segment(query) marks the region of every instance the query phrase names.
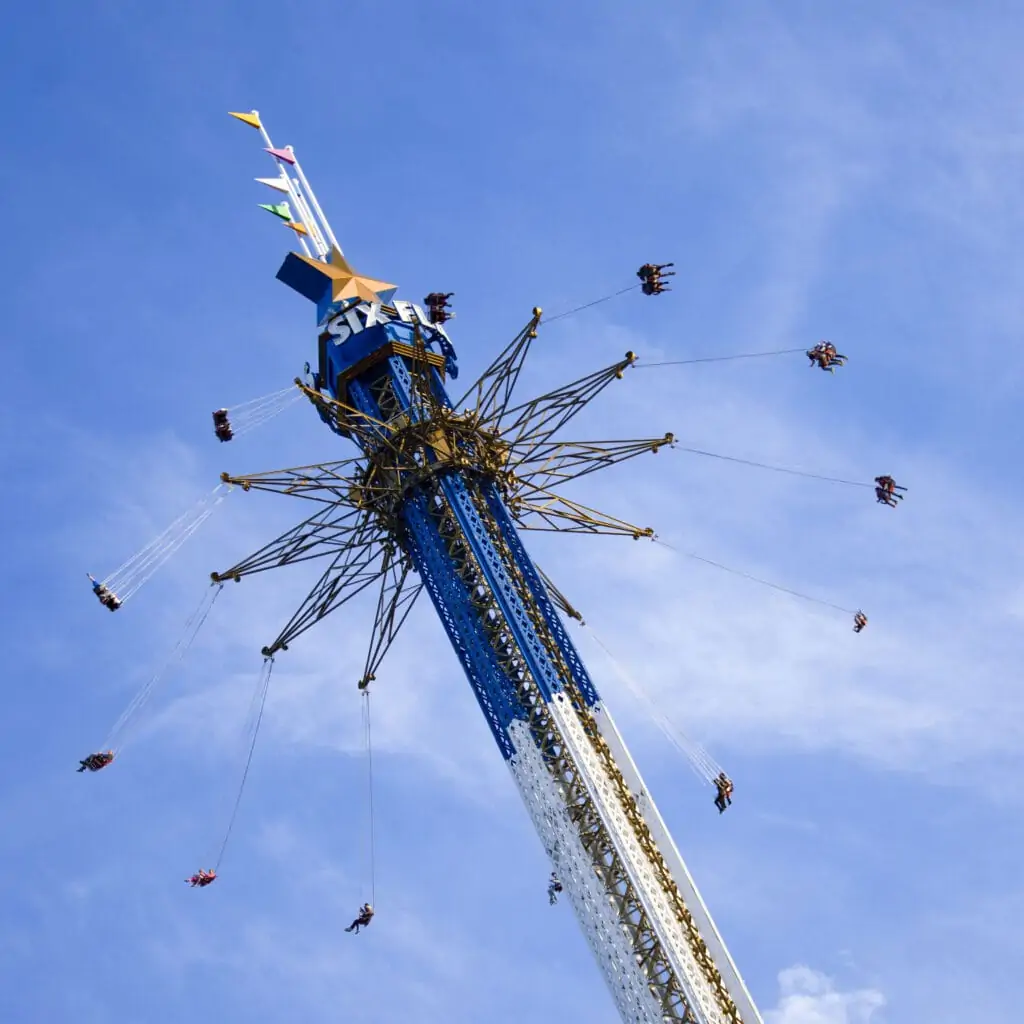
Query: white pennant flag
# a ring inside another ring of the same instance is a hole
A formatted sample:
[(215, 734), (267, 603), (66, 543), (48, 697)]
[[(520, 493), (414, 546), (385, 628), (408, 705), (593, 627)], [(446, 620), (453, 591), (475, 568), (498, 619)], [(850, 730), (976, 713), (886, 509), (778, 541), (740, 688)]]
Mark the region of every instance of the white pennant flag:
[(278, 191), (287, 193), (289, 191), (288, 180), (283, 176), (278, 178), (256, 178), (255, 180), (268, 186)]

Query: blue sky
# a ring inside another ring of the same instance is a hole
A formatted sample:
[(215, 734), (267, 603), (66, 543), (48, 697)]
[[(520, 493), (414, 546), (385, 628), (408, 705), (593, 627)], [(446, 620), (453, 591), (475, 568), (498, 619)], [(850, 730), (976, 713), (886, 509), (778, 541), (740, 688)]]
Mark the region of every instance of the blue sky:
[(0, 1018), (13, 1022), (385, 1021), (412, 1010), (420, 1021), (615, 1020), (612, 1004), (567, 907), (546, 906), (544, 856), (430, 608), (420, 607), (375, 685), (378, 920), (358, 938), (341, 932), (365, 892), (365, 803), (357, 695), (369, 606), (336, 615), (279, 658), (249, 787), (217, 886), (192, 893), (180, 881), (217, 851), (241, 766), (240, 732), (265, 644), (287, 618), (310, 575), (299, 568), (226, 590), (195, 649), (115, 768), (89, 779), (73, 772), (177, 639), (211, 569), (225, 567), (305, 513), (281, 497), (233, 493), (199, 535), (116, 617), (96, 607), (83, 573), (107, 573), (216, 482), (217, 475), (335, 458), (343, 448), (302, 405), (232, 446), (216, 445), (208, 412), (284, 387), (314, 351), (309, 305), (273, 280), (288, 234), (255, 206), (269, 198), (251, 178), (272, 173), (254, 134), (224, 113), (258, 106), (278, 143), (294, 143), (350, 259), (415, 300), (435, 287), (456, 292), (453, 336), (467, 377), (521, 327), (535, 303), (554, 313), (628, 285), (643, 260), (675, 260), (674, 292), (652, 301), (633, 293), (542, 331), (526, 385), (539, 390), (636, 350), (647, 361), (805, 346), (828, 336), (851, 360), (834, 378), (809, 370), (803, 357), (632, 372), (579, 421), (578, 437), (677, 434), (685, 445), (859, 480), (889, 471), (911, 488), (897, 512), (875, 506), (870, 493), (666, 451), (580, 484), (576, 497), (655, 529), (669, 543), (871, 616), (859, 638), (845, 616), (740, 580), (660, 547), (610, 539), (530, 537), (532, 551), (669, 718), (709, 748), (737, 781), (736, 806), (723, 817), (582, 629), (574, 633), (769, 1024), (1015, 1021), (1024, 933), (1021, 668), (1024, 609), (1020, 402), (1024, 124), (1023, 13), (1000, 3), (813, 4), (409, 3), (172, 5), (38, 3), (10, 15), (2, 41), (5, 340), (8, 385), (2, 410), (8, 691), (0, 726), (9, 766), (0, 781)]

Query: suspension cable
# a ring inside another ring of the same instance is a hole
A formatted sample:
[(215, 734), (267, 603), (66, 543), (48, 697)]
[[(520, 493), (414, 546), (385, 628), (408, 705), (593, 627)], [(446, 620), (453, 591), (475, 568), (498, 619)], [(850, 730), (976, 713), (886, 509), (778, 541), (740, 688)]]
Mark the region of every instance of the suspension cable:
[(635, 365), (637, 369), (642, 369), (672, 366), (690, 365), (694, 364), (771, 357), (805, 352), (804, 348), (791, 348), (789, 349), (708, 357), (703, 357), (679, 360), (672, 360), (647, 363), (639, 362)]
[(856, 610), (847, 608), (791, 589), (760, 578), (740, 570), (735, 569), (692, 552), (685, 552), (658, 538), (654, 538), (654, 543), (670, 550), (679, 555), (698, 561), (725, 571), (732, 574), (800, 599), (848, 614), (856, 614)]
[(102, 747), (117, 751), (123, 750), (128, 741), (129, 727), (136, 716), (149, 701), (160, 683), (175, 666), (183, 660), (202, 628), (223, 588), (223, 584), (215, 584), (211, 599), (209, 586), (205, 587), (202, 599), (186, 621), (182, 634), (166, 660), (135, 696), (110, 730)]
[(667, 718), (647, 691), (635, 678), (631, 676), (614, 656), (592, 627), (586, 626), (586, 630), (601, 649), (616, 672), (636, 699), (645, 704), (652, 719), (661, 731), (677, 750), (685, 756), (690, 767), (702, 782), (706, 784), (711, 783), (723, 769), (701, 744), (687, 736)]
[(584, 310), (603, 303), (641, 287), (641, 284), (635, 284), (573, 308), (542, 319), (542, 325), (546, 325), (558, 320), (562, 319)]
[(304, 397), (304, 393), (293, 386), (276, 396), (272, 396), (275, 400), (242, 412), (234, 412), (229, 409), (229, 418), (234, 438), (237, 439), (253, 431), (294, 405)]
[(688, 453), (768, 470), (780, 473), (841, 484), (849, 486), (864, 487), (874, 487), (875, 484), (862, 481), (856, 481), (762, 463), (750, 460), (682, 446), (677, 444), (672, 446), (678, 450)]
[(371, 896), (370, 903), (376, 910), (375, 881), (375, 822), (372, 743), (372, 730), (370, 696), (370, 692), (368, 688), (363, 691), (364, 702), (364, 736), (367, 759), (367, 779), (369, 830), (369, 867)]
[(241, 781), (227, 829), (214, 868), (214, 874), (218, 872), (226, 850), (236, 819), (252, 761), (265, 707), (274, 661), (273, 656), (264, 659), (257, 688), (257, 695), (259, 702), (259, 709), (252, 735), (246, 762)]
[(186, 512), (181, 515), (157, 537), (100, 582), (124, 602), (134, 595), (199, 528), (209, 517), (230, 491), (232, 486), (221, 483)]
[(297, 394), (301, 397), (300, 393), (293, 384), (274, 392), (227, 408), (229, 414), (241, 415), (262, 407), (275, 404), (288, 396)]

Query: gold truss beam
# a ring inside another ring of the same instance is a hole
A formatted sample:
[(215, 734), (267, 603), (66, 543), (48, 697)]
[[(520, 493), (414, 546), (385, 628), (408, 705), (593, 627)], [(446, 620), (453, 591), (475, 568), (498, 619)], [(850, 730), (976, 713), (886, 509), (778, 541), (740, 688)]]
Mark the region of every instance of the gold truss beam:
[(388, 443), (388, 424), (373, 417), (340, 400), (333, 398), (309, 387), (297, 377), (295, 383), (317, 409), (323, 418), (332, 421), (339, 430), (364, 448)]
[(619, 361), (542, 395), (507, 410), (500, 424), (500, 432), (516, 449), (525, 446), (524, 458), (536, 447), (546, 443), (552, 435), (562, 428), (613, 381), (622, 378), (626, 369), (635, 363), (636, 355), (630, 351)]
[(415, 342), (412, 353), (409, 357), (408, 365), (413, 386), (411, 416), (413, 420), (426, 421), (437, 419), (444, 416), (448, 411), (448, 401), (443, 391), (439, 394), (436, 384), (443, 386), (443, 378), (436, 365), (436, 361), (441, 358), (428, 351), (417, 324), (414, 328)]
[(552, 602), (562, 613), (584, 625), (586, 625), (581, 613), (573, 606), (545, 572), (535, 563), (535, 568)]
[(346, 508), (339, 514), (337, 502), (327, 506), (223, 572), (212, 572), (211, 579), (215, 582), (240, 581), (242, 577), (284, 566), (320, 558), (347, 547), (355, 536), (361, 531), (366, 514), (358, 508)]
[(627, 536), (637, 540), (644, 538), (654, 539), (656, 535), (652, 527), (641, 527), (611, 516), (540, 487), (530, 487), (525, 494), (515, 494), (507, 500), (508, 508), (522, 530)]
[(280, 650), (286, 650), (292, 641), (329, 614), (380, 579), (385, 570), (379, 563), (381, 556), (393, 542), (383, 536), (375, 521), (367, 519), (345, 548), (338, 553), (276, 639), (261, 651), (268, 658)]
[(258, 490), (289, 495), (332, 505), (342, 504), (352, 508), (359, 507), (349, 494), (358, 481), (356, 477), (343, 474), (341, 469), (357, 469), (365, 461), (361, 456), (339, 461), (295, 467), (241, 476), (234, 476), (226, 472), (221, 474), (222, 482), (239, 486), (243, 491)]
[(533, 309), (533, 317), (455, 404), (456, 409), (465, 408), (467, 400), (475, 393), (474, 417), (479, 424), (497, 424), (504, 414), (516, 386), (532, 342), (536, 338), (542, 310), (538, 307)]
[(408, 556), (397, 547), (393, 546), (385, 550), (384, 563), (371, 638), (363, 673), (358, 685), (360, 689), (365, 689), (376, 677), (376, 672), (412, 609), (423, 588), (422, 582), (417, 582), (411, 586), (407, 585), (412, 566)]
[(661, 447), (675, 445), (674, 434), (667, 433), (661, 438), (635, 440), (579, 442), (573, 441), (551, 441), (531, 448), (527, 454), (517, 460), (517, 450), (514, 445), (510, 447), (509, 463), (515, 478), (525, 483), (548, 488), (573, 480), (649, 452), (657, 454)]

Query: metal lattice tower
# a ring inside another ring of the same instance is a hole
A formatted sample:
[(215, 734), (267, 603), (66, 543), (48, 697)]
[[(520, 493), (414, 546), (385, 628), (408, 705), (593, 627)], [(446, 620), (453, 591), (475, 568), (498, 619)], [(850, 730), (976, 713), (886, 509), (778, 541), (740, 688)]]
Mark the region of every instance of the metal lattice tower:
[(651, 537), (653, 533), (574, 502), (558, 491), (568, 481), (672, 443), (672, 436), (621, 442), (565, 442), (555, 436), (579, 411), (633, 364), (634, 355), (529, 401), (514, 401), (518, 378), (541, 323), (540, 309), (456, 404), (448, 397), (445, 381), (458, 375), (455, 351), (445, 329), (415, 303), (394, 300), (395, 285), (358, 275), (343, 257), (291, 149), (274, 150), (256, 112), (235, 116), (260, 130), (283, 174), (273, 186), (292, 195), (301, 216), (274, 209), (299, 236), (320, 243), (287, 256), (277, 277), (316, 305), (320, 328), (317, 371), (310, 382), (296, 381), (330, 430), (356, 444), (357, 454), (344, 460), (258, 474), (222, 476), (227, 483), (304, 498), (320, 506), (311, 517), (238, 564), (212, 577), (219, 582), (310, 559), (329, 560), (318, 583), (264, 654), (271, 655), (367, 587), (378, 588), (376, 617), (360, 687), (367, 687), (420, 592), (427, 591), (625, 1021), (760, 1024), (760, 1016), (560, 616), (579, 615), (528, 556), (520, 531), (535, 529)]

